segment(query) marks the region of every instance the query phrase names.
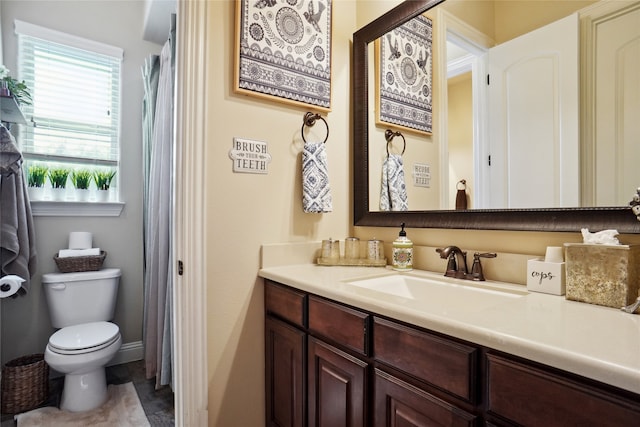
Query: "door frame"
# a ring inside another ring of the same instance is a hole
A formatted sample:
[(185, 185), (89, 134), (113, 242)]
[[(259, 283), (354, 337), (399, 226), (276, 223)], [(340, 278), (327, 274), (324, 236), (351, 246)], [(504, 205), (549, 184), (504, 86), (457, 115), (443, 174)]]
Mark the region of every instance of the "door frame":
[(183, 274), (178, 274), (179, 267), (174, 268), (174, 283), (173, 294), (174, 302), (173, 331), (175, 418), (176, 426), (208, 426), (208, 399), (206, 277), (206, 197), (204, 185), (205, 166), (206, 98), (206, 48), (208, 39), (207, 28), (207, 1), (177, 0), (176, 63), (174, 130), (175, 145), (174, 158), (175, 195), (173, 236), (174, 244), (173, 262), (181, 261), (184, 267)]
[[(438, 24), (435, 28), (434, 43), (437, 43), (437, 53), (446, 58), (446, 44), (448, 39), (454, 39), (456, 44), (466, 49), (470, 54), (465, 60), (465, 64), (447, 64), (447, 61), (438, 61), (439, 67), (438, 71), (440, 76), (447, 76), (450, 70), (449, 65), (453, 67), (466, 67), (472, 71), (472, 80), (474, 172), (474, 179), (477, 188), (482, 188), (484, 177), (482, 170), (488, 138), (488, 109), (486, 108), (487, 90), (485, 82), (486, 68), (486, 51), (496, 43), (491, 38), (440, 7), (437, 11), (436, 19)], [(440, 194), (440, 209), (448, 209), (449, 203), (449, 190), (448, 121), (448, 99), (447, 78), (439, 78), (433, 95), (438, 97), (439, 112), (438, 117), (438, 140), (440, 156), (441, 174), (440, 179), (442, 190)], [(479, 204), (475, 208), (481, 207), (483, 202), (479, 199)], [(476, 192), (476, 197), (482, 197), (481, 193)]]

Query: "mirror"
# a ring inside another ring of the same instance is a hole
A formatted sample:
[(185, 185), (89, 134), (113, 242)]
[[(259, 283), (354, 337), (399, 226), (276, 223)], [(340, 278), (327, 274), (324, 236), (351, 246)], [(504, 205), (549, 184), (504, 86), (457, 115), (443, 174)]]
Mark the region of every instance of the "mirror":
[(404, 221), (408, 227), (482, 229), (540, 231), (578, 231), (585, 226), (594, 231), (613, 227), (624, 233), (640, 233), (640, 227), (628, 205), (591, 208), (574, 208), (492, 209), (458, 210), (428, 210), (397, 212), (378, 212), (376, 207), (370, 206), (370, 180), (372, 167), (369, 163), (371, 148), (369, 138), (372, 133), (371, 99), (375, 96), (369, 85), (369, 75), (373, 74), (371, 56), (373, 42), (401, 24), (430, 9), (443, 2), (442, 0), (405, 1), (353, 34), (354, 151), (354, 226), (396, 226)]

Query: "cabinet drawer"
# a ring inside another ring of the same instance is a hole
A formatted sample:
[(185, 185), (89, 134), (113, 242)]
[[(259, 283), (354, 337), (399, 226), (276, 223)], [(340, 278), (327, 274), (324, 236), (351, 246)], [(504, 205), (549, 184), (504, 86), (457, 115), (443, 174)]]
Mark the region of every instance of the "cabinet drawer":
[(487, 357), (488, 369), (488, 409), (491, 413), (508, 419), (521, 425), (536, 426), (625, 426), (638, 425), (640, 418), (640, 403), (629, 400), (597, 389), (581, 382), (490, 353)]
[(306, 294), (302, 292), (298, 291), (279, 285), (267, 280), (265, 283), (265, 309), (267, 313), (274, 314), (300, 327), (305, 327), (304, 314)]
[(478, 349), (465, 345), (425, 332), (379, 318), (374, 318), (373, 334), (374, 338), (373, 351), (375, 359), (395, 368), (403, 371), (419, 379), (432, 384), (467, 401), (475, 403), (476, 398), (477, 358)]
[(310, 295), (308, 304), (309, 312), (309, 330), (333, 341), (338, 344), (348, 348), (361, 354), (367, 354), (367, 346), (366, 327), (368, 319), (368, 314), (318, 298)]

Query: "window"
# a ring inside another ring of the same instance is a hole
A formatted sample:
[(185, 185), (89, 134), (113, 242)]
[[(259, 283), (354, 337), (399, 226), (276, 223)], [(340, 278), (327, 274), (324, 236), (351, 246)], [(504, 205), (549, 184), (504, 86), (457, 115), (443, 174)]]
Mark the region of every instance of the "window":
[[(33, 104), (21, 107), (31, 124), (21, 127), (19, 140), (26, 162), (26, 169), (33, 165), (43, 165), (51, 169), (64, 168), (73, 171), (85, 170), (116, 173), (111, 184), (111, 194), (117, 193), (117, 183), (119, 175), (119, 140), (122, 49), (117, 48), (16, 20), (15, 27), (18, 38), (18, 78), (25, 81), (32, 94)], [(65, 200), (79, 200), (72, 191), (67, 190)], [(73, 187), (70, 173), (66, 188)], [(95, 181), (89, 188), (97, 194)], [(51, 184), (49, 179), (46, 186), (50, 188)], [(47, 200), (52, 196), (42, 196)]]

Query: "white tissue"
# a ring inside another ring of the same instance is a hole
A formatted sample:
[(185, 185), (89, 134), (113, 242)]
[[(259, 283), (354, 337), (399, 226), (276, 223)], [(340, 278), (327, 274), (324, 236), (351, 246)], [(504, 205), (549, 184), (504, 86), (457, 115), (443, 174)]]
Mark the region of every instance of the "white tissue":
[(610, 245), (620, 245), (619, 240), (615, 237), (619, 234), (617, 230), (605, 230), (598, 232), (590, 233), (588, 229), (584, 228), (581, 230), (583, 238), (583, 243), (593, 244)]
[(93, 256), (100, 255), (100, 248), (92, 248), (90, 249), (61, 249), (58, 254), (58, 258), (76, 257), (87, 256)]
[(19, 276), (15, 275), (8, 275), (0, 278), (0, 298), (6, 298), (11, 296), (17, 293), (20, 288), (25, 280)]

